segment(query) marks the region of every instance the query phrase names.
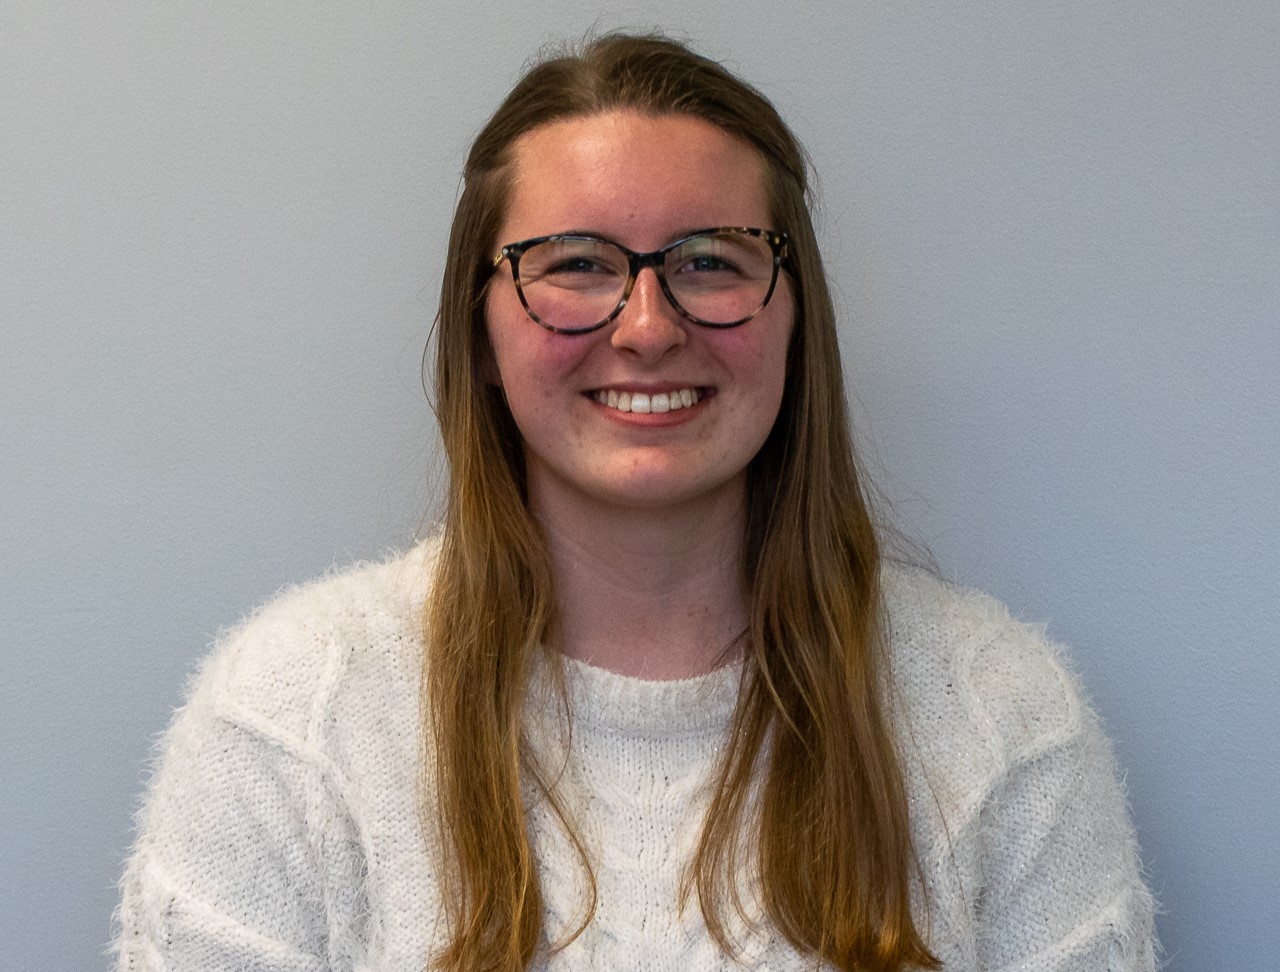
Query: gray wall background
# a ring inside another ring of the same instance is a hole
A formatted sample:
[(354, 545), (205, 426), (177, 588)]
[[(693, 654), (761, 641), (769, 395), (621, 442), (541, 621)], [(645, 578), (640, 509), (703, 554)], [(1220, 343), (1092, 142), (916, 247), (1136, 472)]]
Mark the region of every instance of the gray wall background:
[(121, 3), (11, 0), (0, 6), (0, 744), (0, 965), (17, 970), (104, 969), (111, 910), (149, 748), (213, 636), (283, 585), (407, 542), (424, 527), (439, 484), (436, 437), (418, 377), (463, 151), (480, 123), (542, 41), (577, 36), (588, 26), (665, 26), (758, 82), (806, 141), (821, 172), (825, 250), (843, 312), (845, 357), (864, 447), (900, 518), (955, 579), (990, 590), (1068, 645), (1117, 745), (1154, 888), (1170, 969), (1270, 968), (1280, 947), (1278, 868), (1280, 439), (1280, 15), (1271, 0), (787, 4), (688, 0), (647, 3)]

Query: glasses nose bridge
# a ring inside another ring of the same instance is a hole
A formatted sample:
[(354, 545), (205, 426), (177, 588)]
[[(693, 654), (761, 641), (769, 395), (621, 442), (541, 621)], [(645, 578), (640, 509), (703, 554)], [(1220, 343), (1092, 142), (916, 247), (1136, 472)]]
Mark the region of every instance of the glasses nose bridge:
[(629, 271), (622, 299), (624, 304), (630, 298), (641, 271), (646, 268), (653, 269), (661, 290), (668, 301), (674, 304), (674, 299), (670, 292), (665, 273), (665, 263), (670, 247), (646, 253), (638, 253), (620, 247), (628, 258)]
[(647, 253), (638, 253), (631, 251), (627, 251), (629, 263), (629, 276), (632, 287), (638, 276), (640, 271), (646, 268), (653, 268), (660, 281), (665, 279), (664, 269), (667, 250), (663, 249)]

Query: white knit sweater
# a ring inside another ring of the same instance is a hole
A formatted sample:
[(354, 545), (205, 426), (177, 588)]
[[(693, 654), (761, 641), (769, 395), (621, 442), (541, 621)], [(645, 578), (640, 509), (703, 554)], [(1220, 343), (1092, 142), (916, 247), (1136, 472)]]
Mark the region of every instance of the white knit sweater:
[[(433, 549), (426, 545), (393, 562), (364, 568), (287, 593), (234, 631), (208, 660), (167, 735), (124, 881), (117, 945), (122, 969), (185, 972), (422, 972), (443, 931), (434, 839), (420, 825), (419, 750), (420, 617)], [(919, 924), (947, 970), (1153, 970), (1152, 901), (1140, 878), (1135, 847), (1112, 757), (1094, 717), (1040, 633), (1013, 621), (993, 600), (945, 585), (922, 573), (888, 569), (885, 581), (914, 839), (928, 885), (918, 904)], [(741, 965), (720, 952), (706, 932), (696, 902), (679, 914), (676, 888), (701, 824), (708, 782), (737, 693), (736, 668), (685, 681), (647, 682), (571, 663), (572, 739), (562, 789), (592, 853), (600, 895), (595, 919), (570, 946), (541, 958), (539, 968), (645, 970), (813, 969), (764, 923), (735, 925)], [(544, 806), (527, 810), (553, 940), (580, 917), (582, 883), (575, 858)], [(541, 677), (530, 690), (530, 735), (548, 758), (564, 743), (553, 699)]]

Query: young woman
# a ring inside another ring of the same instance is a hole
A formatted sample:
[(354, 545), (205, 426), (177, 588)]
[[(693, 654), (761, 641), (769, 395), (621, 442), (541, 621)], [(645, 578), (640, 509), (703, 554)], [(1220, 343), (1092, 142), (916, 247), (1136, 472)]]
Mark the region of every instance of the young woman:
[(442, 533), (401, 559), (299, 589), (257, 614), (216, 651), (169, 735), (124, 885), (119, 951), (122, 968), (199, 970), (646, 969), (1153, 969), (1151, 911), (1108, 746), (1050, 647), (988, 599), (883, 562), (849, 441), (833, 312), (806, 202), (805, 156), (765, 98), (717, 65), (666, 39), (610, 35), (531, 69), (475, 140), (452, 232), (438, 324), (437, 406), (452, 477)]

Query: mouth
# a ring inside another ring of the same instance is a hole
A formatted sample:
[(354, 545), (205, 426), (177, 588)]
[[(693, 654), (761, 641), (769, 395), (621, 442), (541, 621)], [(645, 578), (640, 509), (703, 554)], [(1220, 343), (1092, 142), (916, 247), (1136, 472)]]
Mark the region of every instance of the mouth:
[(691, 407), (706, 397), (708, 389), (693, 387), (687, 387), (668, 391), (652, 393), (619, 391), (612, 389), (599, 389), (589, 393), (590, 397), (598, 403), (612, 409), (637, 414), (658, 414)]

